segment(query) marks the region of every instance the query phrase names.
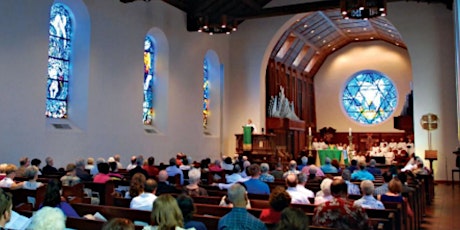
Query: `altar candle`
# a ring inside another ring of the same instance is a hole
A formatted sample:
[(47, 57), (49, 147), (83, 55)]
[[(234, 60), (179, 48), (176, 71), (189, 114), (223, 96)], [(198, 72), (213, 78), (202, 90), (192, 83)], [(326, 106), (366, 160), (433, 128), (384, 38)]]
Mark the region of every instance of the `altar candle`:
[(311, 136), (312, 135), (312, 131), (310, 126), (308, 129), (308, 135)]
[(353, 129), (349, 128), (349, 136), (353, 135), (352, 134), (352, 130)]

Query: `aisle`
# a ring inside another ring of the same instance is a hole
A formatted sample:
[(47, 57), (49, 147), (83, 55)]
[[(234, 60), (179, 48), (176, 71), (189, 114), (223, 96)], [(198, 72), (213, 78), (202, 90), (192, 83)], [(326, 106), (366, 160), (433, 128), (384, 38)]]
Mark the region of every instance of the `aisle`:
[(460, 229), (460, 186), (456, 185), (454, 189), (448, 184), (439, 184), (435, 186), (435, 196), (432, 205), (427, 207), (427, 214), (422, 224), (421, 229), (426, 230), (449, 230)]

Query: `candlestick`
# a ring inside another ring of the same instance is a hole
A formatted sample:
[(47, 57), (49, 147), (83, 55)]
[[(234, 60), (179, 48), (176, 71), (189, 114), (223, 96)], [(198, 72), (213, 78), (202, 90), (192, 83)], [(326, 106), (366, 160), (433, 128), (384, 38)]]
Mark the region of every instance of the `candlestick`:
[(310, 126), (308, 129), (308, 135), (311, 136), (312, 135), (312, 131)]
[(352, 130), (353, 129), (349, 128), (349, 136), (352, 136)]

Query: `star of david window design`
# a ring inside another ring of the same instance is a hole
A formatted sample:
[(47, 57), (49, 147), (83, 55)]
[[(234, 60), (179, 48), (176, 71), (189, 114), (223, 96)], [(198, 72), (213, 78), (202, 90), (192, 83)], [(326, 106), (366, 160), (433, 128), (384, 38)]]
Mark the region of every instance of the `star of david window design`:
[(349, 117), (360, 124), (371, 125), (378, 124), (388, 119), (394, 111), (397, 105), (397, 101), (398, 99), (396, 87), (389, 78), (376, 71), (370, 70), (366, 70), (354, 74), (347, 83), (343, 91), (342, 98), (342, 105), (345, 112)]

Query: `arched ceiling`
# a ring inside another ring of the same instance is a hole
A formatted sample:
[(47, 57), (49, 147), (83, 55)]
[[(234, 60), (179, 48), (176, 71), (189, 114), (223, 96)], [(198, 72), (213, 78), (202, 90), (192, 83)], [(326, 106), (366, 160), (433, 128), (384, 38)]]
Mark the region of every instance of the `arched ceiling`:
[(375, 40), (382, 40), (396, 46), (406, 49), (406, 46), (400, 34), (394, 26), (384, 17), (378, 17), (367, 20), (343, 19), (339, 9), (333, 9), (331, 10), (311, 12), (291, 25), (283, 34), (273, 50), (271, 54), (271, 58), (301, 72), (305, 72), (309, 76), (313, 76), (327, 57), (332, 53), (353, 42), (359, 42)]

